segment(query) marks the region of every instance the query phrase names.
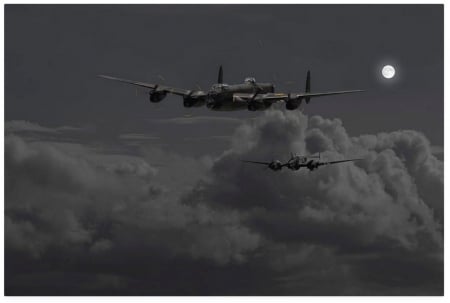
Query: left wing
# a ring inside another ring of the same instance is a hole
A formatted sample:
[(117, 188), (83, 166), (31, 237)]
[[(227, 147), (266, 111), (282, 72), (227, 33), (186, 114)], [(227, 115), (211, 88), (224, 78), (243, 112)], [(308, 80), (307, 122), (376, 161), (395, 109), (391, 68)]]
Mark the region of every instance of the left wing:
[(296, 99), (302, 98), (306, 98), (308, 99), (314, 97), (326, 96), (333, 95), (345, 94), (352, 93), (360, 92), (364, 92), (364, 90), (347, 90), (343, 91), (338, 91), (319, 93), (306, 93), (308, 92), (302, 93), (297, 93), (291, 94), (291, 97), (298, 98)]
[(334, 95), (353, 93), (359, 92), (363, 92), (363, 90), (353, 90), (337, 91), (318, 93), (311, 93), (311, 74), (309, 70), (308, 69), (306, 80), (305, 92), (303, 93), (298, 93), (290, 94), (289, 99), (296, 99), (298, 100), (305, 99), (306, 103), (309, 103), (311, 97), (316, 97)]
[(148, 83), (136, 81), (120, 78), (104, 75), (98, 75), (98, 77), (106, 79), (115, 81), (129, 84), (141, 87), (152, 89), (156, 89), (159, 91), (175, 94), (175, 95), (186, 96), (191, 95), (193, 91), (184, 89), (171, 87), (162, 85)]
[(325, 165), (329, 165), (338, 163), (349, 162), (351, 161), (364, 160), (360, 158), (356, 159), (351, 159), (343, 160), (335, 161), (325, 162), (321, 162), (320, 161), (319, 166)]
[(293, 93), (289, 94), (283, 93), (268, 93), (260, 94), (256, 96), (254, 94), (244, 93), (237, 93), (233, 95), (235, 101), (249, 101), (253, 100), (259, 102), (268, 102), (272, 103), (281, 102), (285, 102), (291, 99), (297, 100), (306, 99), (309, 103), (309, 99), (315, 97), (345, 94), (360, 92), (363, 92), (363, 90), (347, 90), (345, 91), (339, 91), (319, 93)]
[(265, 165), (269, 165), (270, 163), (271, 162), (266, 162), (252, 161), (242, 160), (242, 162), (257, 164)]
[(253, 101), (260, 102), (269, 101), (273, 103), (280, 101), (284, 101), (288, 99), (288, 94), (282, 93), (265, 93), (261, 94), (247, 93), (237, 93), (233, 94), (233, 100), (236, 101)]
[(274, 103), (280, 101), (288, 102), (289, 101), (298, 101), (298, 106), (303, 99), (304, 99), (306, 103), (309, 103), (310, 99), (316, 97), (335, 95), (354, 93), (359, 92), (363, 92), (363, 90), (350, 90), (336, 91), (317, 93), (311, 93), (311, 74), (308, 70), (306, 79), (305, 92), (301, 93), (279, 93), (247, 94), (235, 94), (234, 98), (236, 102), (237, 101), (243, 101), (252, 102), (254, 101), (264, 103)]

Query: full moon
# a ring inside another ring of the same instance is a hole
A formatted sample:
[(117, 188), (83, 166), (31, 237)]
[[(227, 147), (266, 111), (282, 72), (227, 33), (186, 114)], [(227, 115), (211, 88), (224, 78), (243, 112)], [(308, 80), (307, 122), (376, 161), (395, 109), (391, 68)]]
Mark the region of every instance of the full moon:
[(389, 79), (394, 77), (395, 73), (395, 69), (394, 67), (390, 65), (387, 65), (383, 67), (382, 72), (383, 77)]

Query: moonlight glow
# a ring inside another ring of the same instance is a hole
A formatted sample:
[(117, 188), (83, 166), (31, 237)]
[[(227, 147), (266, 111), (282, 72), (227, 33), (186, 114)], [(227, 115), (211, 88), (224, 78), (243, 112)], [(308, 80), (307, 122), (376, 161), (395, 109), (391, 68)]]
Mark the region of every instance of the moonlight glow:
[(393, 78), (395, 75), (395, 69), (394, 67), (390, 65), (387, 65), (383, 67), (382, 72), (383, 77), (389, 79)]

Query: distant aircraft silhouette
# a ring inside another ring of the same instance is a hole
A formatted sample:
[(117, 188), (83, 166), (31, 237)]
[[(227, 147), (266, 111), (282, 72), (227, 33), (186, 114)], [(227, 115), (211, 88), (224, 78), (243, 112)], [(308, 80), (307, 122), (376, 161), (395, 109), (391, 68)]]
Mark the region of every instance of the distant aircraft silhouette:
[(321, 166), (334, 164), (353, 161), (363, 160), (359, 158), (355, 159), (349, 159), (333, 161), (320, 161), (320, 153), (316, 156), (309, 156), (295, 155), (291, 153), (291, 158), (285, 163), (280, 162), (282, 161), (276, 160), (269, 162), (262, 162), (256, 161), (242, 160), (243, 162), (256, 164), (265, 165), (269, 168), (274, 171), (278, 171), (285, 167), (291, 170), (298, 170), (303, 167), (304, 167), (312, 171), (316, 169)]

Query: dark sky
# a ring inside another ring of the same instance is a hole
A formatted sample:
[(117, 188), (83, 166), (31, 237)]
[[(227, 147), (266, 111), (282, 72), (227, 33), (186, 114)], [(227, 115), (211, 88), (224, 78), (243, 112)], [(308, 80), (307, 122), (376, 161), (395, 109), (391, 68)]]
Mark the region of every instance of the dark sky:
[[(5, 5), (5, 291), (11, 295), (43, 294), (78, 295), (96, 294), (147, 295), (439, 295), (443, 293), (443, 5), (251, 5)], [(184, 109), (180, 97), (170, 96), (158, 104), (151, 104), (145, 91), (135, 94), (135, 88), (97, 78), (97, 73), (150, 82), (158, 82), (182, 88), (208, 88), (217, 78), (218, 66), (223, 64), (225, 83), (239, 83), (248, 75), (262, 82), (275, 82), (278, 91), (302, 91), (308, 68), (312, 73), (312, 91), (366, 89), (364, 93), (315, 99), (301, 111), (287, 112), (280, 107), (266, 112), (212, 112), (205, 108)], [(291, 151), (304, 154), (320, 152), (329, 160), (361, 156), (362, 161), (323, 168), (313, 172), (274, 172), (241, 164), (240, 159), (284, 160)], [(379, 75), (384, 64), (393, 64), (398, 72), (390, 82)]]
[[(22, 119), (52, 125), (94, 126), (113, 132), (152, 132), (163, 137), (172, 136), (178, 129), (157, 129), (148, 123), (148, 119), (189, 115), (197, 116), (214, 115), (238, 118), (256, 117), (259, 113), (212, 113), (205, 109), (183, 109), (180, 97), (172, 96), (156, 107), (149, 103), (145, 92), (136, 98), (134, 88), (95, 78), (96, 74), (108, 74), (149, 82), (161, 81), (157, 76), (162, 75), (166, 84), (186, 88), (195, 88), (197, 84), (206, 90), (217, 78), (218, 66), (223, 63), (226, 83), (239, 83), (247, 76), (253, 76), (260, 81), (276, 81), (278, 91), (303, 91), (306, 71), (312, 70), (312, 90), (366, 89), (367, 93), (318, 99), (304, 109), (307, 114), (342, 118), (350, 133), (355, 135), (401, 129), (414, 129), (424, 132), (434, 145), (443, 145), (443, 10), (441, 5), (301, 5), (267, 5), (253, 6), (245, 5), (89, 6), (10, 6), (6, 5), (5, 69), (6, 119)], [(387, 62), (397, 67), (397, 77), (391, 82), (381, 80), (380, 69)], [(216, 129), (215, 133), (226, 134), (229, 130)], [(196, 129), (192, 132), (204, 132)]]

